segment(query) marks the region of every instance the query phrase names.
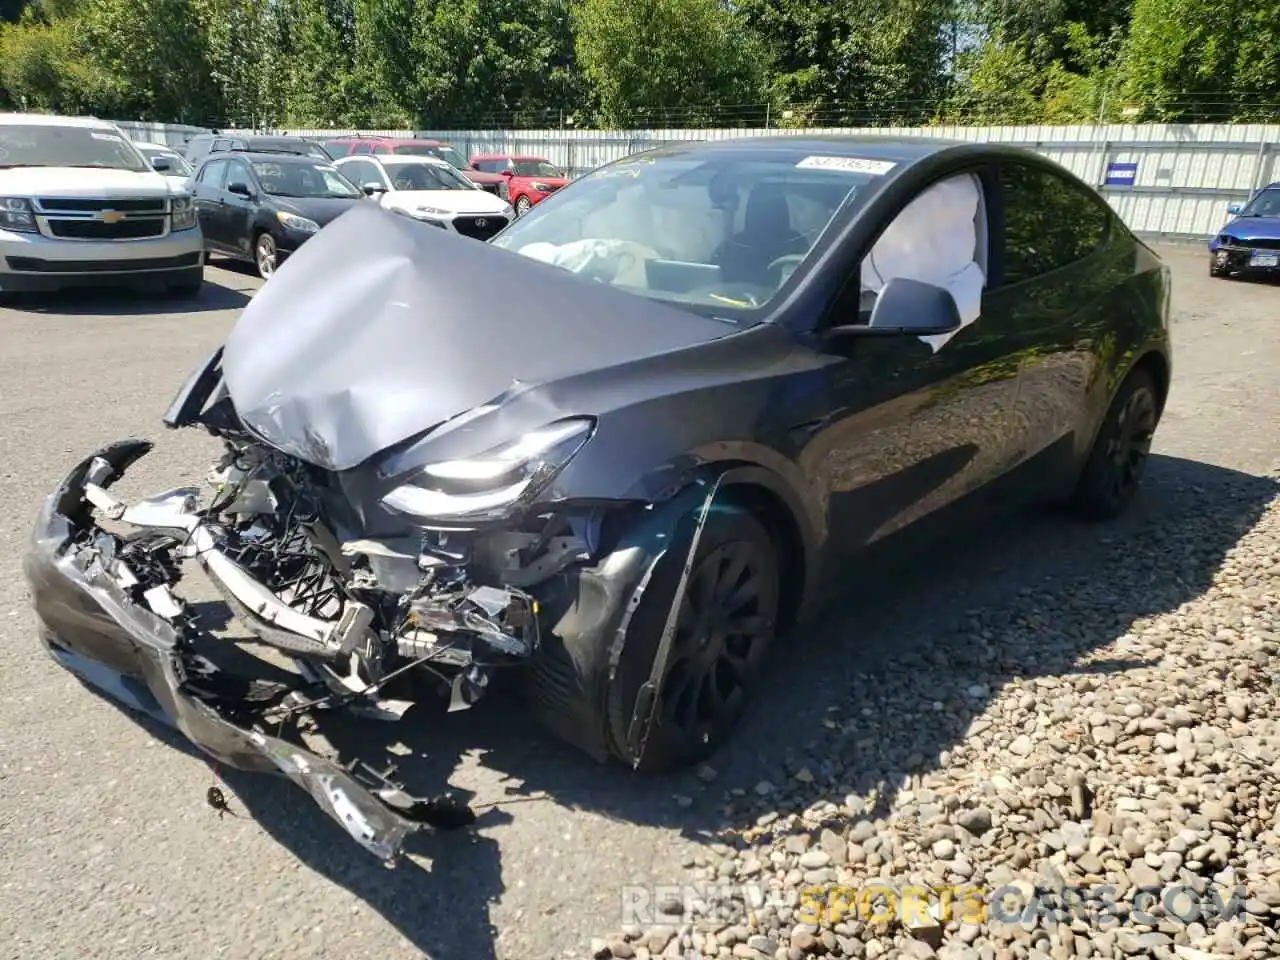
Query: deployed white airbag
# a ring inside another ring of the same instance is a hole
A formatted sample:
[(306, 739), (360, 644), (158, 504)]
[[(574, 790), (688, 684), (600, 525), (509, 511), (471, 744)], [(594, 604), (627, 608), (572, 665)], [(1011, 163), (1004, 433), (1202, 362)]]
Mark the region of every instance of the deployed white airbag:
[[(862, 287), (878, 294), (891, 278), (900, 277), (934, 284), (950, 291), (957, 302), (963, 328), (978, 319), (985, 276), (978, 259), (978, 216), (981, 199), (980, 187), (976, 177), (966, 174), (941, 181), (923, 192), (902, 210), (877, 241), (862, 265)], [(953, 333), (919, 338), (937, 350), (952, 337)]]

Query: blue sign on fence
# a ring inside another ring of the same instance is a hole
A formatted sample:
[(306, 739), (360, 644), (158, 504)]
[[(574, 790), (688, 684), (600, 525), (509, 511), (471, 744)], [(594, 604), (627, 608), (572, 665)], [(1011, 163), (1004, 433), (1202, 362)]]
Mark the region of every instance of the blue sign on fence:
[(1105, 174), (1104, 184), (1110, 186), (1133, 186), (1136, 180), (1137, 162), (1109, 162)]

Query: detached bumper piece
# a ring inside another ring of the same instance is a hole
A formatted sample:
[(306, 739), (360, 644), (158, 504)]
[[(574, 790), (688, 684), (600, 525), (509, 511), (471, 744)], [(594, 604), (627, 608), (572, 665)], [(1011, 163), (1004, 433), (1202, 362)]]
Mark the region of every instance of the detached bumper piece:
[[(196, 641), (203, 639), (184, 603), (167, 588), (179, 576), (165, 550), (148, 554), (146, 542), (108, 532), (92, 518), (95, 505), (113, 519), (133, 520), (135, 511), (152, 522), (138, 524), (145, 536), (161, 526), (160, 517), (186, 518), (174, 501), (185, 499), (183, 491), (126, 509), (105, 490), (153, 446), (146, 440), (125, 440), (99, 451), (74, 468), (44, 503), (24, 563), (42, 639), (55, 660), (89, 684), (123, 704), (172, 726), (219, 763), (246, 771), (282, 774), (301, 787), (367, 851), (393, 864), (409, 834), (428, 826), (457, 827), (474, 819), (473, 813), (443, 797), (418, 800), (381, 774), (325, 758), (278, 736), (301, 704), (316, 705), (315, 693), (334, 695), (322, 684), (300, 677), (296, 685), (230, 674), (195, 652)], [(216, 579), (236, 578), (236, 569), (212, 570), (227, 559), (213, 550), (194, 554)], [(177, 538), (199, 539), (204, 529), (172, 530)]]

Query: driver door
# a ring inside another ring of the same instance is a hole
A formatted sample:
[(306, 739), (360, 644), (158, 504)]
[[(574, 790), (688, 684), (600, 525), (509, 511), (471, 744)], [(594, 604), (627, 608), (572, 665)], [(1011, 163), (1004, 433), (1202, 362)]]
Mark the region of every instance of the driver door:
[[(822, 348), (836, 359), (827, 369), (828, 417), (803, 427), (813, 436), (805, 451), (807, 473), (825, 488), (831, 541), (835, 552), (850, 556), (950, 504), (1006, 472), (1014, 451), (1010, 439), (1019, 381), (1017, 344), (997, 318), (985, 315), (986, 290), (970, 284), (968, 294), (955, 297), (968, 323), (946, 339), (910, 336), (828, 339)], [(898, 211), (893, 225), (911, 227), (898, 233), (898, 251), (910, 251), (920, 223), (945, 232), (948, 216), (955, 220), (952, 233), (932, 239), (952, 249), (958, 244), (974, 251), (968, 268), (986, 264), (988, 238), (983, 177), (968, 171), (945, 177), (952, 199), (931, 210), (934, 194), (921, 194)], [(823, 326), (868, 323), (879, 284), (899, 275), (949, 288), (953, 274), (928, 276), (930, 265), (940, 260), (922, 247), (913, 264), (909, 256), (886, 256), (882, 241), (894, 230), (892, 225), (860, 261), (831, 308)]]
[(253, 225), (261, 192), (260, 187), (249, 166), (244, 160), (237, 158), (228, 161), (227, 187), (233, 184), (244, 184), (249, 188), (251, 199), (232, 193), (228, 190), (225, 194), (226, 202), (223, 212), (226, 242), (239, 256), (251, 257), (253, 244)]

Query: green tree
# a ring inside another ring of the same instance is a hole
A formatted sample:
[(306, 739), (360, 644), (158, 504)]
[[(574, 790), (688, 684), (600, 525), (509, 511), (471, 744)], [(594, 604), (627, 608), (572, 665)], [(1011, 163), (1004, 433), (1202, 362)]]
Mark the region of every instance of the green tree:
[(204, 0), (85, 0), (80, 16), (84, 36), (91, 49), (93, 61), (102, 72), (106, 103), (112, 111), (130, 119), (178, 122), (215, 122), (223, 114), (221, 100), (210, 66), (206, 39), (208, 8)]
[(791, 105), (795, 123), (848, 125), (886, 121), (901, 123), (917, 122), (930, 116), (945, 89), (944, 56), (949, 52), (955, 19), (952, 0), (837, 0), (821, 4), (804, 0), (742, 0), (736, 5), (765, 47), (773, 52), (775, 61), (769, 84), (770, 98), (778, 105)]
[(1260, 0), (1256, 3), (1239, 0), (1136, 0), (1124, 65), (1124, 96), (1139, 102), (1144, 110), (1144, 119), (1175, 120), (1209, 119), (1217, 121), (1274, 119), (1280, 96), (1280, 0)]
[(42, 111), (87, 112), (100, 109), (109, 97), (101, 72), (91, 57), (91, 47), (86, 39), (74, 4), (63, 0), (60, 4), (36, 3), (25, 8), (17, 24), (0, 24), (0, 102), (7, 102), (10, 106)]
[(766, 58), (762, 45), (735, 11), (719, 0), (581, 0), (573, 9), (577, 57), (602, 125), (618, 126), (660, 124), (669, 119), (701, 125), (714, 122), (717, 109), (761, 102)]

